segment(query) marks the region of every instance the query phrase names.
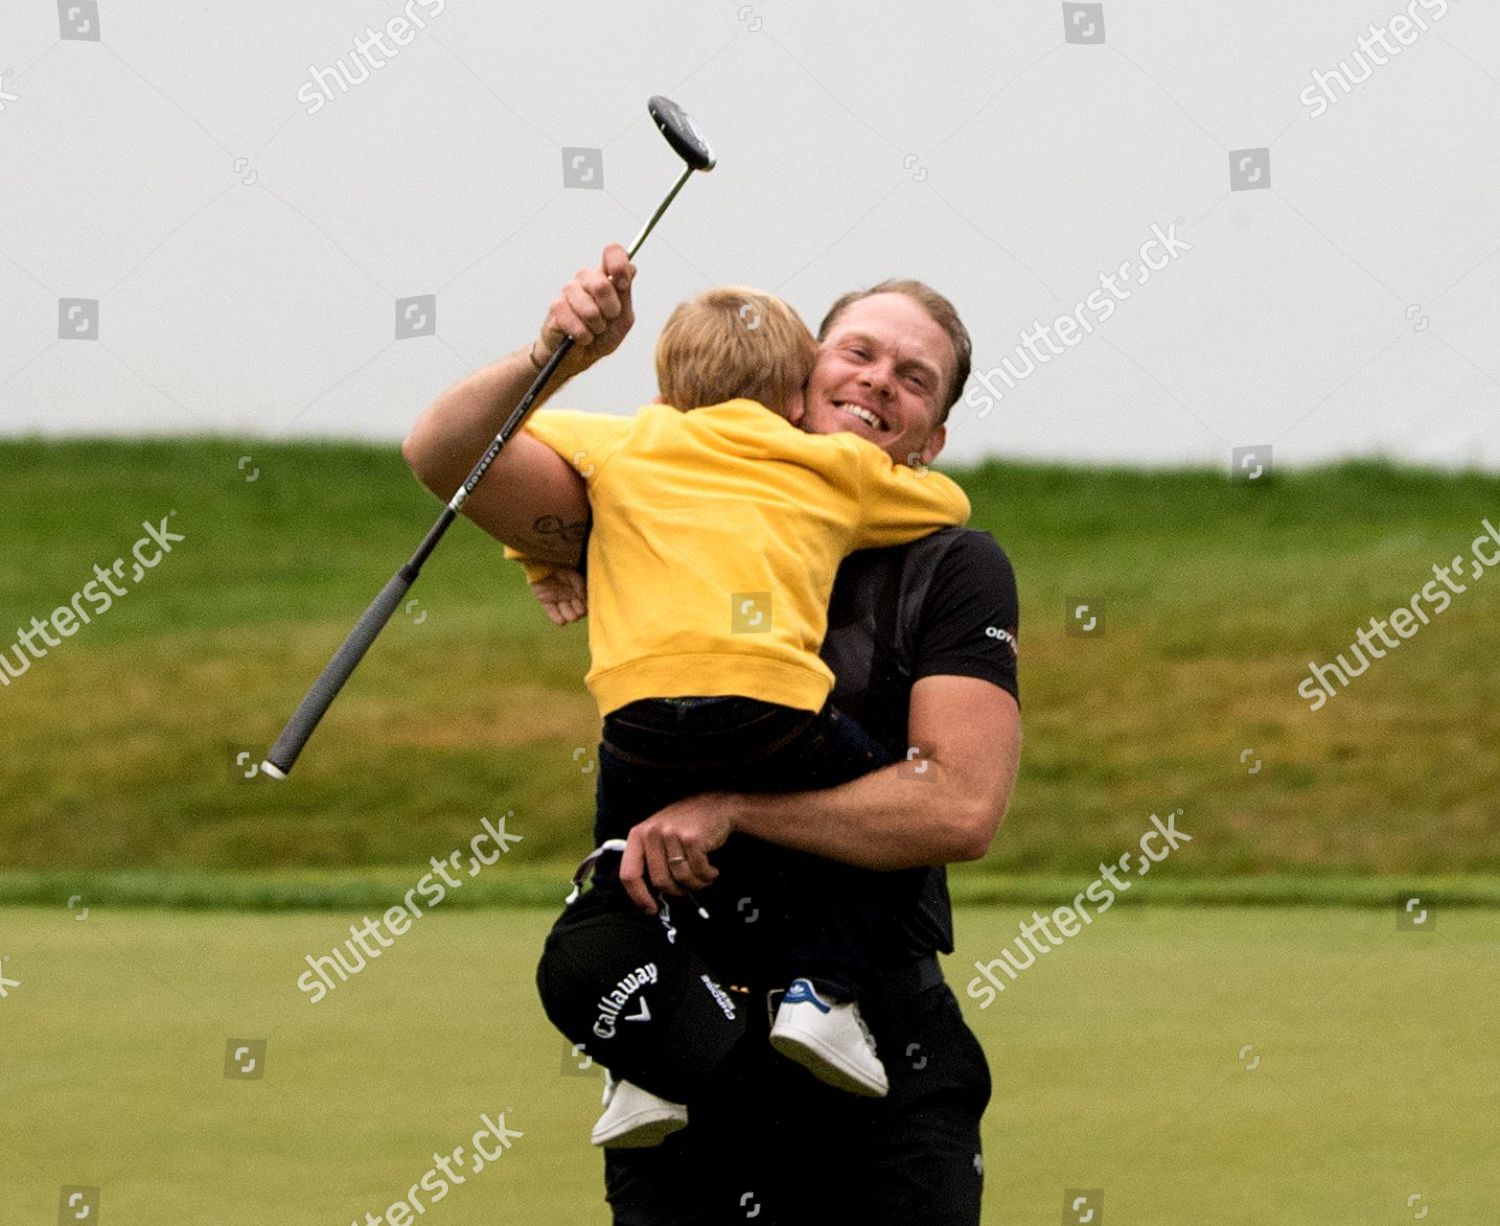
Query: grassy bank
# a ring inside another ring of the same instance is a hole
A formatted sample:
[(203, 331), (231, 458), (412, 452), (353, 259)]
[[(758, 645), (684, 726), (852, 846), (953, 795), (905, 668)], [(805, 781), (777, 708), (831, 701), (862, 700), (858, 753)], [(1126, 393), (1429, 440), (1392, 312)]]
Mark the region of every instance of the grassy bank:
[[(110, 609), (0, 691), (7, 761), (0, 778), (0, 870), (272, 870), (418, 865), (467, 841), (484, 815), (510, 814), (508, 829), (525, 837), (505, 863), (541, 874), (587, 847), (596, 716), (580, 681), (586, 662), (586, 628), (550, 626), (491, 541), (466, 523), (454, 531), (328, 718), (287, 787), (242, 778), (234, 757), (257, 758), (367, 602), (421, 536), (437, 504), (409, 478), (394, 448), (215, 442), (0, 443), (0, 650), (32, 616), (46, 618), (164, 516), (185, 540)], [(1086, 879), (1136, 844), (1152, 813), (1183, 809), (1178, 827), (1194, 836), (1154, 878), (1377, 876), (1403, 881), (1500, 872), (1500, 714), (1500, 577), (1483, 580), (1316, 714), (1295, 692), (1310, 660), (1330, 660), (1372, 615), (1386, 615), (1432, 578), (1432, 565), (1467, 551), (1483, 517), (1500, 522), (1500, 480), (1357, 465), (1231, 485), (1220, 473), (1103, 471), (992, 464), (954, 473), (1017, 567), (1022, 601), (1023, 770), (1009, 820), (977, 873)], [(1105, 634), (1088, 639), (1065, 634), (1064, 605), (1080, 596), (1104, 608)]]

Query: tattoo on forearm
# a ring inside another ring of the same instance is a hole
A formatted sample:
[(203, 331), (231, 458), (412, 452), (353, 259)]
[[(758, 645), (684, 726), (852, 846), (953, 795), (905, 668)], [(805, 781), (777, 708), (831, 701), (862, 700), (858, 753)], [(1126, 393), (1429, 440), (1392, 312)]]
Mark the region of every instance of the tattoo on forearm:
[(542, 536), (554, 536), (568, 543), (578, 543), (583, 540), (587, 526), (587, 520), (580, 520), (570, 524), (565, 524), (561, 517), (549, 514), (537, 518), (533, 524), (533, 530)]

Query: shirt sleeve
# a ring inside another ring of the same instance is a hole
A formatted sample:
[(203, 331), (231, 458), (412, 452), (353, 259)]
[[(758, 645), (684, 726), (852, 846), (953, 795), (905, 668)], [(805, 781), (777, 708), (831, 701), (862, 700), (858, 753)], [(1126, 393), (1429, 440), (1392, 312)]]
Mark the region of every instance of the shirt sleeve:
[(1012, 565), (1003, 550), (987, 532), (972, 530), (957, 534), (939, 564), (923, 607), (917, 638), (913, 676), (962, 675), (990, 681), (1018, 699), (1018, 593)]
[(892, 462), (888, 456), (863, 440), (851, 440), (854, 452), (864, 469), (853, 550), (906, 544), (941, 528), (966, 524), (970, 513), (970, 503), (962, 489), (949, 477), (925, 467), (916, 468)]
[(634, 421), (634, 417), (572, 410), (542, 408), (531, 414), (522, 428), (554, 450), (571, 466), (586, 478), (592, 466), (601, 464), (625, 436)]
[(504, 548), (505, 557), (520, 564), (525, 573), (528, 584), (534, 584), (543, 580), (560, 570), (567, 569), (563, 564), (529, 558), (507, 544)]

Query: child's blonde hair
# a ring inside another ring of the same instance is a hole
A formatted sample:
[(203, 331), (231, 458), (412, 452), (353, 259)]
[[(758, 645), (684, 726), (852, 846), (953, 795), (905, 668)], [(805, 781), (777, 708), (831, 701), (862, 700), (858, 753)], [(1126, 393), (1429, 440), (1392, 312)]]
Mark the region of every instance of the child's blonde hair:
[(655, 356), (659, 390), (665, 402), (685, 411), (741, 397), (752, 399), (785, 416), (792, 397), (808, 381), (819, 347), (804, 321), (788, 303), (763, 291), (742, 287), (718, 287), (676, 306), (660, 335)]

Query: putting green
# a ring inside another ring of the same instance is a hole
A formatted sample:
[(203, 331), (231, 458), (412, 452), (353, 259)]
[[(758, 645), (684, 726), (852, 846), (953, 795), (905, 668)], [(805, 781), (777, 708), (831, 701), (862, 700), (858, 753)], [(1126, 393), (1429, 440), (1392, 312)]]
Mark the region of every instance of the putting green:
[[(55, 1221), (63, 1186), (99, 1187), (105, 1223), (343, 1224), (395, 1202), (433, 1166), (433, 1152), (468, 1143), (483, 1114), (521, 1132), (502, 1157), (413, 1220), (442, 1224), (604, 1222), (599, 1157), (586, 1141), (600, 1086), (597, 1070), (569, 1074), (564, 1042), (541, 1017), (530, 976), (549, 914), (505, 909), (430, 914), (316, 1006), (295, 985), (307, 954), (327, 953), (360, 915), (144, 911), (0, 908), (0, 1090), (6, 1221)], [(1500, 1032), (1500, 912), (1444, 909), (1430, 932), (1398, 932), (1394, 910), (1121, 907), (1036, 961), (987, 1010), (963, 996), (975, 959), (996, 958), (1029, 910), (1004, 906), (959, 912), (960, 949), (947, 971), (991, 1060), (997, 1088), (985, 1125), (986, 1222), (1058, 1222), (1066, 1189), (1102, 1189), (1109, 1222), (1329, 1226), (1411, 1221), (1428, 1205), (1432, 1221), (1487, 1222), (1500, 1218), (1495, 1041)], [(261, 1079), (225, 1078), (228, 1040), (266, 1040), (236, 1061)]]

